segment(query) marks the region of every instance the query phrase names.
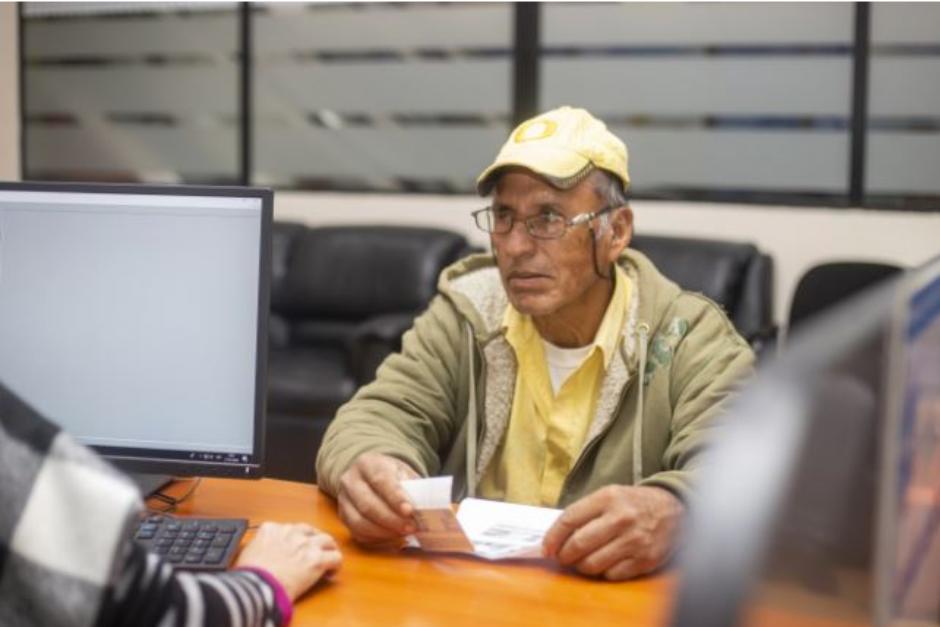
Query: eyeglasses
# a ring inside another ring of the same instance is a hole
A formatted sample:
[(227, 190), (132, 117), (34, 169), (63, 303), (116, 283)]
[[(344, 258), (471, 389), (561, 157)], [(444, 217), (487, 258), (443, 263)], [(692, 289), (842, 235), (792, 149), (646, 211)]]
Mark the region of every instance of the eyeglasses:
[(594, 212), (582, 213), (569, 219), (556, 212), (545, 212), (519, 220), (509, 210), (497, 209), (486, 207), (472, 213), (477, 227), (483, 231), (492, 234), (506, 234), (510, 232), (517, 221), (522, 221), (529, 235), (538, 239), (557, 239), (563, 237), (569, 228), (588, 223), (592, 220), (617, 208), (613, 206), (608, 206)]

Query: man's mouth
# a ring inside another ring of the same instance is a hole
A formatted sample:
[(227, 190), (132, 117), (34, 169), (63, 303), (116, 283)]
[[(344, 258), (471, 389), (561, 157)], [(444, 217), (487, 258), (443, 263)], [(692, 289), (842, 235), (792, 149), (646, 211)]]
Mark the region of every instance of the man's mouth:
[(521, 289), (534, 288), (539, 286), (550, 279), (550, 275), (535, 272), (517, 271), (508, 273), (508, 282), (512, 288)]

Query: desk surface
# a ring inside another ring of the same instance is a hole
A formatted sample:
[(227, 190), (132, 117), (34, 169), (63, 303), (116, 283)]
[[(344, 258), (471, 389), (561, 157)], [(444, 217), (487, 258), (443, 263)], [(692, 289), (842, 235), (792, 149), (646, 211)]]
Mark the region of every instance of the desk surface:
[[(490, 563), (470, 557), (367, 551), (356, 546), (336, 515), (334, 503), (312, 485), (266, 479), (259, 481), (205, 479), (177, 512), (182, 515), (248, 518), (252, 525), (268, 520), (287, 522), (308, 522), (333, 535), (341, 546), (345, 558), (343, 571), (298, 601), (293, 625), (393, 625), (458, 627), (462, 625), (592, 625), (614, 624), (663, 625), (675, 578), (661, 575), (622, 583), (595, 582), (560, 570), (547, 563)], [(166, 491), (172, 495), (185, 490), (187, 481)]]

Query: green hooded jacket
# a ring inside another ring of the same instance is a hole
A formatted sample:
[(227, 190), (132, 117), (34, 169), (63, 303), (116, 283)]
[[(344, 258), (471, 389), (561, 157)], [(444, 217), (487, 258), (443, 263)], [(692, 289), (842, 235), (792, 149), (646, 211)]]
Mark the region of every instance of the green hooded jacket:
[[(472, 495), (508, 428), (517, 369), (514, 351), (505, 339), (502, 323), (508, 300), (492, 256), (475, 254), (449, 267), (441, 275), (438, 294), (403, 338), (401, 352), (389, 356), (378, 369), (376, 378), (340, 408), (325, 435), (317, 460), (319, 488), (335, 497), (342, 473), (364, 452), (383, 453), (403, 460), (423, 476), (454, 475), (454, 500)], [(704, 296), (684, 291), (662, 275), (643, 254), (627, 249), (617, 261), (634, 283), (617, 356), (611, 360), (600, 387), (596, 411), (581, 451), (563, 486), (558, 504), (560, 508), (608, 484), (652, 485), (666, 488), (684, 500), (692, 486), (696, 460), (715, 428), (731, 393), (753, 369), (754, 354), (719, 307)]]

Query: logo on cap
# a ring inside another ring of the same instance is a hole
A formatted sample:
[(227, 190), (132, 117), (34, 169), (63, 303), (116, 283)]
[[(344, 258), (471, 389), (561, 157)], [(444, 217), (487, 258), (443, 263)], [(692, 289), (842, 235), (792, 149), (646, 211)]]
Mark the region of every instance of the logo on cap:
[(513, 140), (517, 143), (542, 139), (551, 136), (557, 129), (557, 125), (554, 121), (545, 119), (536, 119), (525, 123), (519, 127), (513, 137)]

